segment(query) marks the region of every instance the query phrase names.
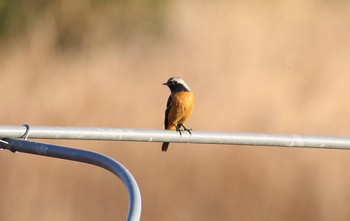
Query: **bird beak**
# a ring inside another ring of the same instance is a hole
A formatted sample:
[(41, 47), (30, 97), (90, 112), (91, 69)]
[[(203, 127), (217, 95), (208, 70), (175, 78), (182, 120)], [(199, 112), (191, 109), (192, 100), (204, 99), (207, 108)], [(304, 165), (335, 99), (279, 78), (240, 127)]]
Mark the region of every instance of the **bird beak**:
[(162, 85), (168, 85), (168, 83), (162, 83)]

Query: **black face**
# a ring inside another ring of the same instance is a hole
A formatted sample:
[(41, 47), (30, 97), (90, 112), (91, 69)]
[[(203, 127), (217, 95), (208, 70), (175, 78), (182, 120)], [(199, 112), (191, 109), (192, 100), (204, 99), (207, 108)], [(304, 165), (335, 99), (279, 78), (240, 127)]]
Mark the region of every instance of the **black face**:
[(163, 83), (163, 85), (167, 85), (170, 89), (172, 93), (185, 91), (189, 91), (189, 89), (182, 79), (181, 79), (177, 77), (173, 77), (171, 78), (165, 83)]

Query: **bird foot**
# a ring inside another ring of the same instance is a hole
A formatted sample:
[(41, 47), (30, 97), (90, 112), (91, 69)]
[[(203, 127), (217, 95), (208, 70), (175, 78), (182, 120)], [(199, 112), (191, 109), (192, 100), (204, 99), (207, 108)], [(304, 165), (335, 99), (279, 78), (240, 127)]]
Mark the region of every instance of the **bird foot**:
[[(183, 124), (179, 124), (179, 127), (178, 125), (177, 130), (180, 134), (181, 136), (183, 131), (187, 131), (191, 136), (192, 134), (191, 130), (193, 129), (190, 129), (186, 128)], [(182, 130), (180, 129), (182, 126), (183, 129)]]

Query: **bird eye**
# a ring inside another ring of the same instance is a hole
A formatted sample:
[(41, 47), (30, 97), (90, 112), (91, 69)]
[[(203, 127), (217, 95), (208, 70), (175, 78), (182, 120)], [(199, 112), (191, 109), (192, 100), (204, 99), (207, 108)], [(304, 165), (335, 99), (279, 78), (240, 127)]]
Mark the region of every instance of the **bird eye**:
[(173, 84), (176, 85), (179, 83), (176, 81), (174, 81)]

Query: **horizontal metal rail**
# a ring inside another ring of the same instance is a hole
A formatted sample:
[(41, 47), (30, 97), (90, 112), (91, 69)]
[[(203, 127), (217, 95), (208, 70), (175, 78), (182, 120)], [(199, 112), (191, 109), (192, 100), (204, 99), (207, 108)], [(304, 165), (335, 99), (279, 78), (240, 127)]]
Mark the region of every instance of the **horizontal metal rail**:
[(43, 126), (30, 126), (30, 130), (28, 126), (8, 126), (0, 126), (0, 138), (22, 138), (24, 137), (36, 139), (66, 139), (89, 140), (103, 140), (126, 141), (153, 142), (195, 143), (208, 144), (223, 144), (242, 145), (265, 146), (297, 147), (308, 148), (346, 149), (350, 149), (350, 137), (313, 136), (278, 134), (251, 133), (227, 132), (210, 132), (193, 130), (191, 134), (182, 131), (182, 135), (175, 131), (164, 130), (144, 129), (112, 128), (77, 127)]
[(81, 162), (98, 166), (103, 168), (111, 172), (116, 175), (121, 179), (125, 186), (128, 191), (129, 197), (129, 207), (127, 219), (129, 221), (136, 221), (140, 220), (141, 212), (141, 195), (137, 184), (134, 178), (128, 170), (121, 164), (117, 161), (109, 157), (95, 152), (77, 149), (55, 145), (33, 142), (23, 140), (9, 139), (3, 139), (0, 143), (0, 148), (7, 149), (13, 152), (20, 152), (33, 154), (69, 160)]

